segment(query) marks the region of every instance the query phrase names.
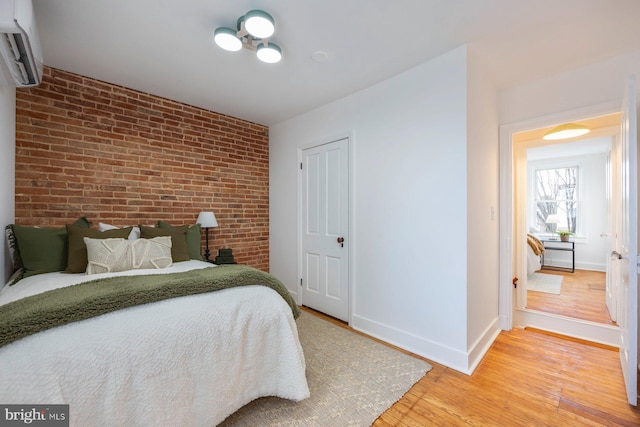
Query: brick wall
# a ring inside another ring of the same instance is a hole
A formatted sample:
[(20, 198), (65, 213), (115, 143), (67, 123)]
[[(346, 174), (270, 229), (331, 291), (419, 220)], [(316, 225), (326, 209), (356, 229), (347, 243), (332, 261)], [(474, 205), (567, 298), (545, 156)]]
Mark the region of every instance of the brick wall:
[(46, 68), (43, 82), (39, 87), (17, 90), (16, 131), (16, 224), (54, 226), (67, 224), (84, 215), (95, 224), (105, 222), (120, 226), (141, 224), (150, 226), (160, 219), (175, 225), (194, 224), (200, 210), (213, 210), (220, 226), (209, 231), (212, 256), (222, 247), (232, 248), (237, 262), (268, 270), (268, 128), (263, 126), (159, 97), (52, 68)]

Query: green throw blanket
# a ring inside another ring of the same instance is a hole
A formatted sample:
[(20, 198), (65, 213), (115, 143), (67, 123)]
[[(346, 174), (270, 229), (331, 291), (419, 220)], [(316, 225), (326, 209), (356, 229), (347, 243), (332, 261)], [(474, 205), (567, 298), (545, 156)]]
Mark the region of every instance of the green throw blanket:
[(115, 277), (95, 280), (34, 295), (0, 306), (0, 347), (26, 336), (55, 327), (97, 316), (120, 309), (182, 296), (205, 293), (237, 286), (262, 285), (274, 289), (290, 305), (294, 318), (299, 316), (300, 310), (284, 285), (272, 275), (247, 266), (228, 265), (211, 268), (205, 268), (181, 273)]

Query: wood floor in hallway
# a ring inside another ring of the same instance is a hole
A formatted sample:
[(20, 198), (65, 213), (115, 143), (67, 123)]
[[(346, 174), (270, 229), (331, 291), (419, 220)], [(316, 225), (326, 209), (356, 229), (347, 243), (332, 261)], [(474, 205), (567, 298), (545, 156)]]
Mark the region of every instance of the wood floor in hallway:
[(540, 270), (539, 273), (563, 276), (560, 295), (531, 291), (527, 291), (527, 308), (544, 312), (551, 313), (584, 320), (607, 324), (616, 324), (611, 319), (606, 305), (605, 296), (606, 277), (604, 272), (581, 270), (576, 270), (575, 273), (550, 270)]
[(381, 415), (374, 425), (378, 427), (403, 426), (640, 426), (640, 410), (627, 404), (620, 363), (617, 351), (522, 329), (501, 333), (474, 373), (468, 376), (438, 364), (409, 391), (402, 399)]

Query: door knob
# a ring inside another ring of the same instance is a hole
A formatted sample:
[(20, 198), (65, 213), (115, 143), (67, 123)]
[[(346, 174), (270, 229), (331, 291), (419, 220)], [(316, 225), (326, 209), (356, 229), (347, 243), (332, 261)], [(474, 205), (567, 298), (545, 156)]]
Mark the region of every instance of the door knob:
[(612, 251), (611, 255), (611, 259), (615, 260), (616, 259), (622, 259), (623, 257), (620, 253), (616, 251)]
[(337, 241), (340, 245), (342, 248), (344, 245), (344, 239), (343, 237), (339, 237), (338, 236)]

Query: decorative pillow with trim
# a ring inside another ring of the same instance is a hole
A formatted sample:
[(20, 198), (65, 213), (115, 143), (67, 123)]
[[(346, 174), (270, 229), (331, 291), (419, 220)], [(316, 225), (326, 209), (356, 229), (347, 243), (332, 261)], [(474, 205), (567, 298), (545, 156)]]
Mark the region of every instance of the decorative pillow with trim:
[(113, 238), (97, 239), (86, 237), (82, 238), (87, 248), (87, 260), (86, 273), (90, 275), (95, 274), (111, 272), (127, 271), (133, 269), (132, 258), (130, 252), (130, 247), (128, 239), (122, 238)]
[(7, 225), (5, 228), (5, 234), (7, 243), (7, 247), (12, 269), (11, 272), (12, 273), (7, 283), (10, 287), (23, 278), (25, 271), (17, 249), (17, 243), (16, 238), (11, 225)]
[(173, 262), (187, 261), (190, 259), (186, 241), (186, 233), (188, 229), (188, 225), (177, 227), (162, 229), (154, 227), (140, 225), (141, 233), (141, 238), (151, 238), (163, 236), (170, 236), (172, 241), (171, 253)]
[(17, 244), (15, 236), (13, 232), (12, 225), (7, 225), (5, 228), (5, 235), (7, 243), (8, 251), (12, 267), (12, 273), (22, 268), (22, 263), (19, 257), (19, 254), (17, 250)]
[(156, 238), (131, 240), (124, 238), (114, 238), (96, 239), (88, 237), (83, 238), (87, 251), (88, 262), (86, 271), (88, 275), (102, 273), (124, 271), (135, 269), (154, 269), (165, 268), (172, 265), (171, 250), (172, 236), (161, 236)]
[(67, 263), (65, 272), (70, 273), (85, 273), (88, 261), (87, 254), (87, 248), (83, 239), (86, 237), (97, 239), (114, 238), (127, 238), (131, 232), (131, 228), (109, 230), (103, 232), (97, 229), (79, 227), (72, 225), (67, 225), (68, 241), (68, 250)]
[[(187, 230), (185, 235), (188, 252), (190, 259), (198, 260), (202, 260), (202, 254), (201, 231), (201, 227), (199, 223), (194, 225), (187, 225)], [(161, 220), (157, 221), (157, 227), (161, 229), (170, 229), (177, 228)]]
[(8, 281), (8, 286), (12, 286), (24, 277), (25, 270), (22, 268), (20, 268), (14, 272), (10, 277)]
[(149, 239), (138, 239), (130, 242), (133, 269), (156, 269), (165, 268), (172, 265), (172, 256), (171, 254), (172, 240), (171, 236), (161, 236)]

